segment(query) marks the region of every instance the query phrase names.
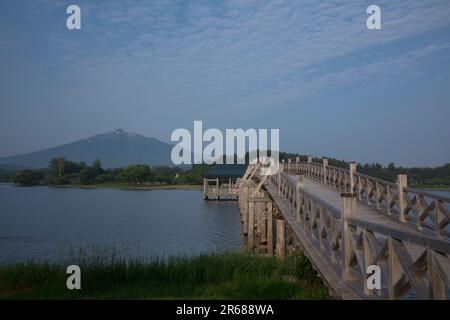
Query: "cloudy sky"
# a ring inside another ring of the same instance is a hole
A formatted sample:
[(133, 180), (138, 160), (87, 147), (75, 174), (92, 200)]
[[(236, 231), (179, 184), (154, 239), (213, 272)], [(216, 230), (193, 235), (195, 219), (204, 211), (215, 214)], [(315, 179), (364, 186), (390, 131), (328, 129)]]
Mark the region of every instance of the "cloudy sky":
[[(286, 151), (367, 162), (395, 163), (405, 165), (438, 165), (450, 161), (450, 0), (413, 1), (227, 0), (184, 1), (178, 0), (133, 1), (39, 0), (1, 0), (0, 5), (0, 156), (39, 150), (118, 128), (169, 141), (172, 130), (179, 128), (192, 128), (194, 120), (203, 120), (204, 128), (280, 128), (280, 147)], [(66, 27), (66, 7), (74, 3), (81, 7), (82, 30), (69, 31)], [(382, 30), (367, 30), (367, 6), (377, 3), (382, 13)]]

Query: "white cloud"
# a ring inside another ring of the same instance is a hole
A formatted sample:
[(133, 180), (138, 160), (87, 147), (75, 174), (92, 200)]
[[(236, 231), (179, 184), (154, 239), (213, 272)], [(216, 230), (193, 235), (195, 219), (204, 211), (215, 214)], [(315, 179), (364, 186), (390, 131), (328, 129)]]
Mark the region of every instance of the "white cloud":
[(209, 1), (131, 1), (107, 2), (81, 2), (87, 43), (74, 41), (65, 31), (53, 34), (58, 47), (68, 48), (60, 54), (66, 61), (71, 61), (70, 71), (77, 70), (81, 85), (91, 86), (90, 80), (96, 84), (125, 81), (148, 87), (148, 92), (174, 94), (184, 98), (198, 96), (210, 97), (212, 101), (226, 101), (231, 104), (258, 95), (265, 99), (271, 95), (281, 97), (317, 89), (330, 84), (345, 84), (364, 76), (368, 69), (385, 65), (389, 59), (400, 63), (406, 53), (401, 52), (361, 67), (361, 62), (332, 71), (324, 69), (325, 64), (363, 52), (368, 53), (382, 45), (450, 25), (450, 2), (446, 0), (395, 2), (391, 1), (377, 1), (382, 10), (383, 31), (369, 31), (366, 27), (366, 8), (368, 4), (360, 1), (327, 1), (311, 0), (294, 2), (283, 0), (243, 0), (226, 1), (220, 4)]

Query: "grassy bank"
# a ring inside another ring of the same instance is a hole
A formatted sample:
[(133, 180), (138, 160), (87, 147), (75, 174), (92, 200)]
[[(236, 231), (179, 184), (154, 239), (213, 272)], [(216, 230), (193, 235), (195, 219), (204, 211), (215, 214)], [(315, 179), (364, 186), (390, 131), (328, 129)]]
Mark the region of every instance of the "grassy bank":
[(316, 274), (308, 260), (302, 255), (291, 256), (283, 259), (259, 256), (248, 253), (225, 253), (223, 254), (209, 254), (191, 258), (173, 258), (165, 261), (159, 260), (149, 262), (139, 261), (128, 262), (115, 260), (91, 259), (77, 263), (81, 269), (81, 290), (70, 291), (66, 287), (66, 266), (47, 264), (26, 263), (0, 267), (0, 297), (4, 299), (103, 299), (223, 299), (328, 299), (327, 289)]

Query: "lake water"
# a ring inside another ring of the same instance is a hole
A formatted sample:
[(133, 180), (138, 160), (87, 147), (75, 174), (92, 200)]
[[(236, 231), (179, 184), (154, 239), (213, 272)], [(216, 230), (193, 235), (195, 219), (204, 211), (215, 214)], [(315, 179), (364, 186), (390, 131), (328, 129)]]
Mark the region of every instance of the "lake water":
[(117, 255), (130, 258), (138, 257), (142, 258), (165, 257), (175, 255), (195, 255), (203, 252), (228, 250), (240, 247), (241, 242), (239, 213), (236, 202), (203, 201), (202, 192), (198, 190), (167, 190), (133, 191), (110, 189), (78, 189), (35, 187), (28, 188), (9, 185), (0, 185), (0, 263), (8, 263), (29, 260), (65, 261), (69, 258), (80, 255), (80, 248), (88, 255), (107, 255), (113, 252)]
[(427, 192), (435, 193), (434, 194), (450, 198), (450, 191), (446, 191), (442, 190), (443, 191), (436, 190), (432, 190)]
[[(241, 246), (240, 220), (236, 202), (218, 201), (203, 201), (201, 190), (167, 190), (131, 191), (112, 189), (79, 189), (36, 187), (18, 187), (0, 184), (0, 264), (30, 260), (65, 261), (72, 257), (78, 257), (83, 249), (83, 255), (110, 256), (113, 252), (117, 255), (128, 258), (142, 258), (165, 257), (175, 255), (194, 255), (204, 252), (230, 250)], [(431, 191), (437, 194), (450, 197), (450, 191)]]

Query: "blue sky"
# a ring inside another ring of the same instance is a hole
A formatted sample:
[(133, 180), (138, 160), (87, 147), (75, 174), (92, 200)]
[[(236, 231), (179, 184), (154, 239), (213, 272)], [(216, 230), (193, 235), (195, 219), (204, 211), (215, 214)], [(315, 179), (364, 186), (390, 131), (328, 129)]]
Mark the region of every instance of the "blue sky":
[[(179, 128), (192, 128), (194, 120), (203, 120), (204, 128), (280, 128), (280, 142), (282, 150), (365, 162), (393, 162), (403, 165), (439, 165), (450, 161), (450, 0), (410, 1), (304, 1), (264, 0), (197, 1), (159, 0), (153, 1), (1, 0), (0, 8), (0, 156), (39, 150), (118, 128), (169, 141), (172, 130)], [(70, 3), (81, 6), (82, 31), (66, 30), (66, 8)], [(382, 11), (382, 30), (368, 30), (366, 8), (371, 4), (378, 4)]]

